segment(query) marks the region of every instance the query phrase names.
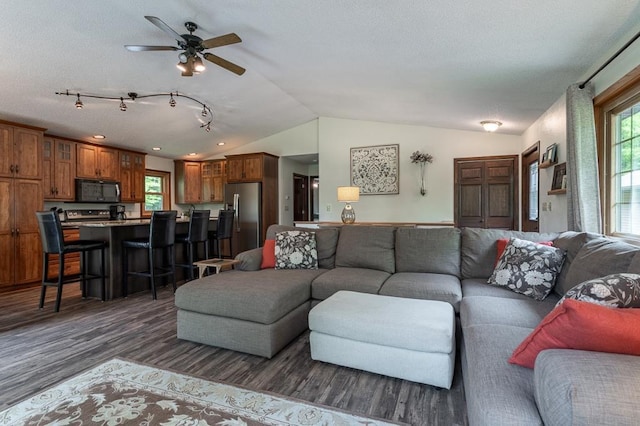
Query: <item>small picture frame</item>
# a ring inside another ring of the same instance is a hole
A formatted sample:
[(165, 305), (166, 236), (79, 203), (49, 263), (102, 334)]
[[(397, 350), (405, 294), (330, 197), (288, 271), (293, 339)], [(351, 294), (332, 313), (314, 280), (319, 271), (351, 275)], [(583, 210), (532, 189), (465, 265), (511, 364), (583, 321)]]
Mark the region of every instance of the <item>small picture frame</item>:
[(566, 163), (562, 163), (554, 166), (554, 171), (552, 185), (551, 190), (556, 190), (563, 189), (563, 179), (565, 183), (564, 184), (566, 189)]
[(543, 164), (547, 162), (548, 156), (547, 152), (545, 151), (542, 156), (541, 163), (543, 163)]
[(557, 161), (557, 144), (553, 144), (549, 146), (548, 146), (544, 155), (543, 156), (544, 159), (546, 156), (546, 160), (543, 161), (547, 161), (551, 163), (556, 163)]

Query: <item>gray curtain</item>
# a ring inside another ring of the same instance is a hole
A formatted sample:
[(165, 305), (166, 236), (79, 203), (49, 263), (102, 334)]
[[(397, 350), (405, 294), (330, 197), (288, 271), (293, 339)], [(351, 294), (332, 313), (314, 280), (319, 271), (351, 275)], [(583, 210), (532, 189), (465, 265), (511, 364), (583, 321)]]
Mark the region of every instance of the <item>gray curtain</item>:
[(593, 103), (595, 89), (590, 82), (581, 90), (578, 83), (568, 87), (566, 95), (567, 115), (567, 219), (568, 230), (602, 233), (601, 203), (600, 198), (598, 164)]

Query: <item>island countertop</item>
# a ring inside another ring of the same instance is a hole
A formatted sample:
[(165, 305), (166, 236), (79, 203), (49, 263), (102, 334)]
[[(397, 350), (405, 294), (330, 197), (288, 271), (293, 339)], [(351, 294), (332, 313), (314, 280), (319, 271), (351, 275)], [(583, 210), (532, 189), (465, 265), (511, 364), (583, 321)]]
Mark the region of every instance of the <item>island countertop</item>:
[[(78, 221), (62, 222), (61, 224), (63, 228), (69, 228), (90, 227), (95, 228), (118, 227), (128, 226), (149, 225), (150, 223), (150, 218), (141, 218), (139, 219), (118, 220), (100, 221)], [(180, 217), (176, 219), (176, 223), (189, 223), (189, 217), (180, 218)], [(211, 217), (209, 221), (217, 221), (217, 217)]]

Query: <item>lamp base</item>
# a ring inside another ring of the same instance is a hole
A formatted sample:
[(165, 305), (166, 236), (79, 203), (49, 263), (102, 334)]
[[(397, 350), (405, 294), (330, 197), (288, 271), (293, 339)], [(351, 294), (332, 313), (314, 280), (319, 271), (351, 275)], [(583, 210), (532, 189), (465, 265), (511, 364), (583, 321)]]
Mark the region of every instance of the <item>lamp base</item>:
[(351, 206), (350, 204), (346, 204), (343, 210), (342, 209), (341, 218), (343, 223), (346, 224), (351, 224), (355, 222), (355, 212)]

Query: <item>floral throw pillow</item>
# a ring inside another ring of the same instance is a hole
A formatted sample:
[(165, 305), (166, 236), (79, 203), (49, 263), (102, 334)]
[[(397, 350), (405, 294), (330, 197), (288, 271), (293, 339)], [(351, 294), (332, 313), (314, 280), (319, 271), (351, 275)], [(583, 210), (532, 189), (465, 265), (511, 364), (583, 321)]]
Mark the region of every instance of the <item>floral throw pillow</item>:
[(538, 300), (543, 300), (549, 293), (555, 284), (555, 280), (561, 269), (565, 258), (565, 252), (559, 248), (542, 245), (529, 241), (515, 238), (511, 238), (508, 243), (493, 272), (488, 280), (488, 284), (505, 287), (515, 292), (520, 293)]
[(303, 231), (284, 231), (276, 234), (275, 243), (275, 269), (317, 269), (318, 266), (315, 233)]
[(619, 273), (586, 281), (577, 285), (569, 290), (560, 300), (556, 306), (560, 305), (565, 299), (573, 299), (597, 304), (615, 308), (640, 308), (640, 275), (628, 273)]

